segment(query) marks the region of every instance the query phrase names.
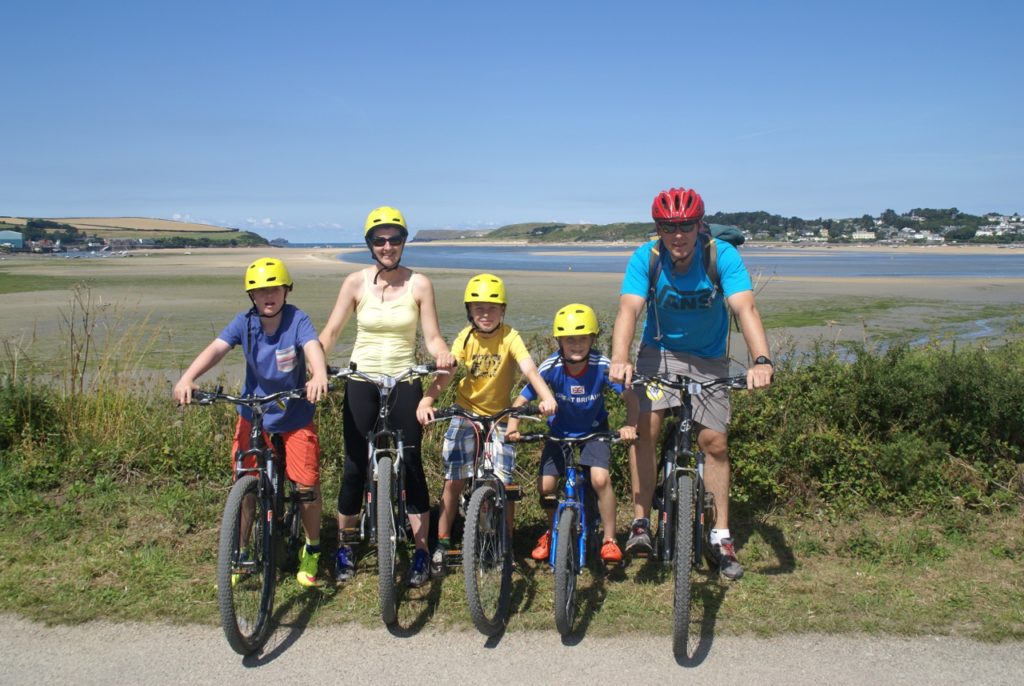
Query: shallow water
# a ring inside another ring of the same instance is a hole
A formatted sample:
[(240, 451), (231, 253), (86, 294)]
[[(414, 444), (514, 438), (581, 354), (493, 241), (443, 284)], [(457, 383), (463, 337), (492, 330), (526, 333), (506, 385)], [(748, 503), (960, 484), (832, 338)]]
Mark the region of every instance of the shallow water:
[[(749, 272), (766, 276), (856, 278), (892, 276), (901, 277), (975, 277), (1012, 278), (1024, 276), (1024, 250), (1007, 250), (1006, 254), (977, 254), (938, 249), (934, 252), (858, 252), (846, 250), (831, 252), (827, 249), (752, 248), (742, 247), (740, 251)], [(595, 246), (591, 247), (479, 245), (469, 246), (435, 245), (410, 243), (403, 257), (404, 263), (417, 268), (474, 268), (494, 272), (513, 270), (620, 273), (624, 271), (634, 246)], [(372, 262), (368, 252), (361, 250), (339, 256), (340, 260), (366, 264)]]

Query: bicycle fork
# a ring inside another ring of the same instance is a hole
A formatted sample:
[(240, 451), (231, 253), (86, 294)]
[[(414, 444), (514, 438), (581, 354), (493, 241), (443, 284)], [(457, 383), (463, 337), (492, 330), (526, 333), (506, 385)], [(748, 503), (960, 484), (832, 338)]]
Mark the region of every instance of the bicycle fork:
[(582, 490), (583, 486), (579, 473), (576, 468), (569, 467), (566, 471), (565, 491), (567, 496), (558, 504), (552, 526), (552, 541), (549, 554), (549, 563), (554, 569), (556, 552), (558, 548), (558, 537), (559, 523), (565, 511), (570, 509), (575, 510), (578, 516), (579, 532), (577, 536), (577, 552), (576, 559), (580, 561), (578, 567), (572, 570), (575, 574), (586, 565), (587, 544), (590, 523), (587, 518), (586, 507), (583, 506)]

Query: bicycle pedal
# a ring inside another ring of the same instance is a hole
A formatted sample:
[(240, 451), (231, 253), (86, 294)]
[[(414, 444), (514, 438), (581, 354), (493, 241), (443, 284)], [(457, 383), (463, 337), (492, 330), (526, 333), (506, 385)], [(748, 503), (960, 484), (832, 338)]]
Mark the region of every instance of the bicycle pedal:
[(507, 484), (505, 488), (506, 499), (511, 502), (519, 502), (522, 498), (522, 493), (519, 484)]
[(446, 565), (449, 567), (457, 567), (462, 565), (463, 559), (462, 549), (449, 549), (446, 554)]
[(361, 542), (361, 537), (359, 528), (355, 527), (341, 529), (340, 542), (344, 544), (357, 544)]

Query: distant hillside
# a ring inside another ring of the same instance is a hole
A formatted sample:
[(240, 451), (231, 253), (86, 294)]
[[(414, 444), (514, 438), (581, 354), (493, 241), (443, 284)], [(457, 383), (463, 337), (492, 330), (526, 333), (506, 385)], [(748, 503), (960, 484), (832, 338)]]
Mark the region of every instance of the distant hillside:
[(11, 225), (26, 233), (26, 238), (34, 240), (45, 237), (60, 237), (68, 243), (76, 231), (84, 239), (95, 237), (109, 241), (132, 241), (145, 240), (169, 247), (184, 245), (202, 246), (231, 245), (267, 245), (266, 239), (252, 232), (218, 226), (162, 219), (135, 217), (85, 217), (41, 218), (0, 217), (0, 222)]
[(536, 223), (522, 223), (504, 226), (491, 232), (486, 236), (490, 240), (526, 240), (532, 242), (549, 242), (553, 243), (598, 241), (607, 242), (623, 241), (628, 242), (641, 242), (654, 233), (654, 223), (617, 223), (600, 225), (594, 224)]
[(474, 239), (479, 239), (484, 237), (491, 233), (492, 229), (427, 229), (418, 231), (414, 236), (412, 240), (416, 242), (425, 242), (447, 240)]

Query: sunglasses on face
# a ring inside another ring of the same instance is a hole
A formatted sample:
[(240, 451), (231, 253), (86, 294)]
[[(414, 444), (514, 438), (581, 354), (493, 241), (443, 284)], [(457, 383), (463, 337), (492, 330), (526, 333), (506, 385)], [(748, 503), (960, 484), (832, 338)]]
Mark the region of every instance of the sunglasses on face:
[(690, 221), (692, 222), (676, 223), (658, 223), (657, 228), (660, 233), (664, 235), (672, 235), (678, 232), (686, 234), (690, 233), (696, 229), (699, 225), (700, 221)]
[(392, 236), (377, 236), (372, 238), (371, 241), (372, 245), (376, 247), (382, 247), (386, 244), (389, 244), (393, 246), (400, 246), (404, 244), (405, 238), (399, 234)]

